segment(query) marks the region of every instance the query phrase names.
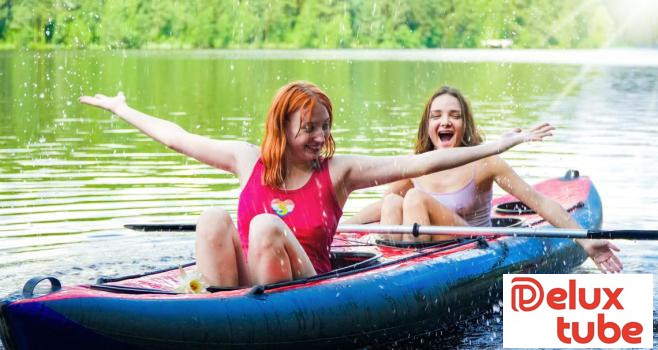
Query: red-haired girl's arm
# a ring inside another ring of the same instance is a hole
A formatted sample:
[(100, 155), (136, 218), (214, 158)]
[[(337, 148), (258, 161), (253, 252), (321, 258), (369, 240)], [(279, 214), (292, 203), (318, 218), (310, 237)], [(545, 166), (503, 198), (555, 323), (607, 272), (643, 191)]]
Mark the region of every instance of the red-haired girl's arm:
[(126, 103), (124, 94), (120, 92), (116, 96), (110, 97), (98, 94), (94, 96), (83, 96), (78, 100), (82, 103), (108, 110), (137, 128), (143, 133), (173, 150), (191, 157), (203, 163), (236, 174), (242, 180), (248, 176), (259, 155), (259, 148), (244, 141), (226, 140), (216, 140), (187, 132), (175, 123), (151, 116), (129, 107)]

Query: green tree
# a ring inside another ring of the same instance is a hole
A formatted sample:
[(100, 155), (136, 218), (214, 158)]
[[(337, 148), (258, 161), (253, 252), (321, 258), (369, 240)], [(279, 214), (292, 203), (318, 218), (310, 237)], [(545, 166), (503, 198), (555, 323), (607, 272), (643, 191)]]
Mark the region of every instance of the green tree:
[(8, 25), (11, 20), (11, 14), (12, 0), (5, 0), (0, 7), (0, 39), (5, 41), (6, 37), (5, 34), (7, 30)]
[(170, 0), (0, 0), (0, 41), (21, 46), (101, 47), (118, 48), (164, 47), (230, 48), (239, 47), (309, 47), (332, 48), (369, 47), (405, 48), (418, 47), (481, 47), (487, 39), (512, 39), (515, 47), (551, 48), (556, 47), (599, 47), (609, 42), (615, 23), (606, 4), (613, 0), (587, 0), (580, 2), (565, 0), (546, 1), (524, 0), (249, 0), (214, 0), (192, 1)]

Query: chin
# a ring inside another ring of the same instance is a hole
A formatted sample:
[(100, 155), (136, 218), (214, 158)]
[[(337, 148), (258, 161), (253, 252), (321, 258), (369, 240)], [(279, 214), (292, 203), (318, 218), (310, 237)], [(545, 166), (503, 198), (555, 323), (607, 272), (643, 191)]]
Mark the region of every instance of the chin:
[(320, 154), (319, 153), (315, 154), (306, 153), (304, 156), (306, 161), (314, 161), (320, 158)]
[(434, 148), (438, 150), (439, 149), (448, 149), (458, 147), (455, 145), (434, 145)]

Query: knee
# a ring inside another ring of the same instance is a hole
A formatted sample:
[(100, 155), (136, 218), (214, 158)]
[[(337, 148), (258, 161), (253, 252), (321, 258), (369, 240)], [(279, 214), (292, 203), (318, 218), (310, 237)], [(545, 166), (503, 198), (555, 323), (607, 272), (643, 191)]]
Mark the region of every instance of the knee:
[(398, 212), (402, 210), (403, 204), (403, 198), (400, 196), (396, 194), (388, 194), (383, 198), (382, 207), (382, 212), (390, 213), (391, 212)]
[(403, 208), (416, 208), (423, 205), (426, 194), (415, 188), (411, 188), (406, 194), (403, 200)]
[(205, 210), (200, 216), (197, 223), (196, 234), (197, 232), (197, 239), (201, 239), (210, 243), (219, 244), (224, 241), (227, 235), (230, 235), (230, 228), (233, 227), (233, 222), (227, 211), (221, 208), (210, 208)]
[(281, 225), (285, 225), (279, 217), (275, 215), (267, 213), (254, 216), (250, 223), (249, 230), (249, 244), (250, 250), (255, 249), (259, 251), (278, 248), (282, 248), (284, 244), (284, 238), (286, 234), (286, 230)]

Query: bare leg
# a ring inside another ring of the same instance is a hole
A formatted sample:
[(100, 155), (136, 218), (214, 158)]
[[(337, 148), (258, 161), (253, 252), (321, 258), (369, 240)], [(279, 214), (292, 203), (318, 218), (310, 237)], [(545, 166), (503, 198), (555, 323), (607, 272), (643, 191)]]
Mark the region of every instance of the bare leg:
[(266, 284), (291, 280), (313, 276), (316, 272), (309, 258), (292, 232), (288, 227), (278, 216), (271, 214), (259, 214), (253, 218), (250, 224), (248, 259), (250, 274), (254, 283), (259, 284)]
[[(467, 223), (458, 215), (450, 209), (441, 204), (428, 194), (417, 189), (413, 188), (406, 193), (403, 203), (403, 224), (408, 225), (416, 223), (424, 225), (461, 226), (467, 226)], [(446, 235), (421, 235), (417, 238), (410, 234), (405, 234), (402, 239), (412, 241), (439, 241), (453, 238), (452, 236)]]
[(250, 284), (249, 277), (243, 255), (238, 234), (230, 216), (226, 211), (220, 208), (211, 208), (204, 211), (199, 218), (197, 223), (195, 248), (197, 263), (197, 267), (208, 283), (212, 285), (227, 287)]
[[(384, 197), (381, 209), (381, 215), (380, 224), (385, 225), (401, 225), (403, 221), (403, 198), (396, 194), (391, 193)], [(385, 239), (393, 240), (398, 241), (402, 240), (402, 234), (384, 234), (380, 236)]]

